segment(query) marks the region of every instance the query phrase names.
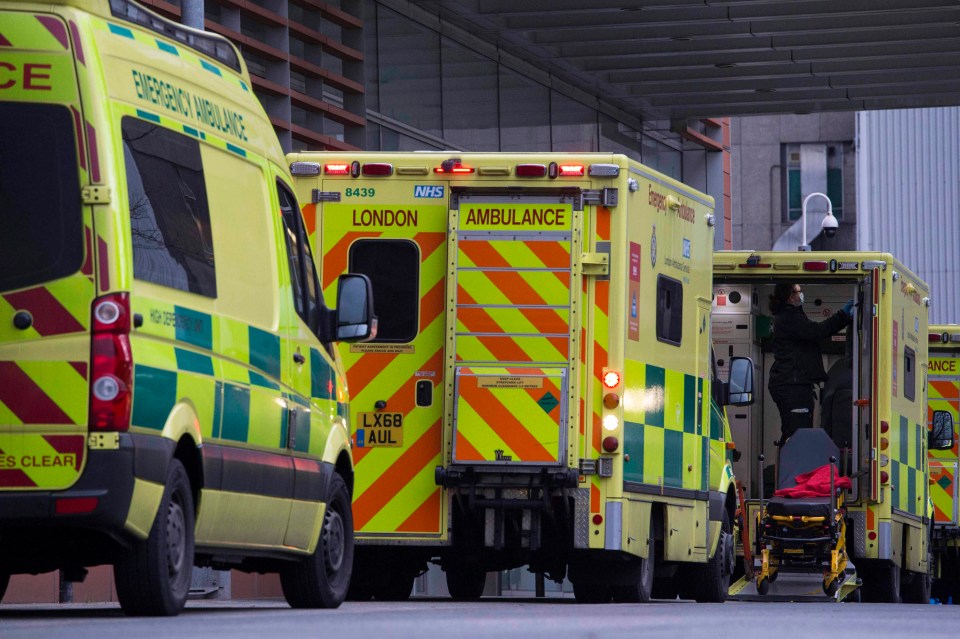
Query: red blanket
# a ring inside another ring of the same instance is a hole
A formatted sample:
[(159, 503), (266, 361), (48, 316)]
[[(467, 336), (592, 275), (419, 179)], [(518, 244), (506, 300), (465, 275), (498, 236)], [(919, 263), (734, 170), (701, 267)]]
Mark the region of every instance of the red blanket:
[(774, 497), (805, 498), (830, 496), (830, 469), (833, 467), (835, 487), (841, 489), (850, 489), (852, 485), (850, 477), (840, 477), (836, 467), (828, 464), (816, 469), (796, 476), (796, 485), (792, 487), (779, 489), (774, 493)]

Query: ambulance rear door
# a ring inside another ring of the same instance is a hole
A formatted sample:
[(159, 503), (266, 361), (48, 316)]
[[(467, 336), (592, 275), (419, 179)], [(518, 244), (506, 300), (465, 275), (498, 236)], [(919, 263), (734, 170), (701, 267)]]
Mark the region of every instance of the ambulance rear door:
[(507, 194), (494, 192), (466, 191), (455, 195), (451, 216), (449, 294), (455, 314), (448, 322), (448, 336), (454, 348), (447, 356), (448, 366), (454, 373), (452, 411), (453, 431), (452, 464), (520, 472), (568, 465), (568, 445), (576, 443), (570, 430), (574, 408), (570, 401), (572, 390), (571, 359), (576, 352), (574, 318), (578, 298), (574, 264), (580, 253), (580, 210), (576, 210), (577, 195), (557, 192), (538, 194)]
[(355, 480), (353, 512), (357, 539), (438, 540), (446, 537), (445, 506), (441, 489), (434, 481), (434, 467), (441, 465), (444, 337), (444, 278), (446, 257), (447, 201), (449, 191), (446, 182), (426, 178), (393, 176), (389, 179), (350, 180), (324, 179), (319, 192), (339, 194), (335, 201), (322, 202), (320, 238), (325, 300), (335, 300), (337, 277), (346, 272), (366, 274), (373, 284), (375, 310), (379, 318), (378, 335), (372, 342), (340, 346), (350, 394)]

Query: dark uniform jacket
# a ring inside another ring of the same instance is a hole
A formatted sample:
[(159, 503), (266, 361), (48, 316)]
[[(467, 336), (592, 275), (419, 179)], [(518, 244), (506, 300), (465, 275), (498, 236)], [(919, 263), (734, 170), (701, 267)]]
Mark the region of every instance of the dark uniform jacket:
[(826, 373), (823, 366), (819, 341), (842, 330), (851, 319), (842, 311), (838, 311), (822, 322), (815, 322), (809, 319), (800, 306), (786, 304), (774, 317), (772, 347), (775, 360), (770, 373), (769, 386), (775, 386), (789, 384), (812, 384), (826, 379)]

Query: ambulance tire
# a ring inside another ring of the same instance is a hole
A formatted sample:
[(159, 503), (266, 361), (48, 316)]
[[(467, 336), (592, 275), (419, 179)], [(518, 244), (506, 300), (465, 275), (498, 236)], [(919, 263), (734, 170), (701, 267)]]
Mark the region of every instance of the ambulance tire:
[(901, 573), (900, 568), (890, 561), (882, 560), (872, 562), (862, 567), (858, 565), (858, 571), (863, 571), (863, 601), (871, 603), (901, 603), (900, 591), (901, 587)]
[(614, 603), (649, 603), (652, 598), (654, 586), (655, 544), (651, 534), (648, 539), (648, 559), (637, 559), (636, 576), (634, 582), (628, 585), (611, 585), (611, 593)]
[(694, 598), (698, 602), (724, 603), (727, 598), (735, 561), (735, 544), (730, 514), (724, 507), (720, 534), (718, 539), (716, 551), (711, 559), (705, 564), (697, 566), (699, 577)]
[(581, 582), (573, 581), (572, 583), (576, 602), (583, 604), (605, 604), (610, 602), (612, 595), (610, 585), (591, 582)]
[(164, 490), (158, 511), (147, 539), (136, 543), (120, 557), (114, 566), (114, 577), (119, 602), (125, 614), (143, 616), (176, 616), (184, 607), (190, 589), (194, 556), (194, 533), (195, 515), (193, 494), (187, 473), (182, 463), (175, 458), (169, 462)]
[(389, 601), (396, 602), (405, 601), (409, 599), (411, 595), (416, 574), (409, 571), (401, 570), (403, 569), (395, 565), (394, 570), (383, 576), (380, 582), (374, 586), (373, 593), (373, 597), (379, 601)]
[[(932, 576), (930, 572), (926, 573), (922, 573), (909, 571), (905, 571), (901, 577), (901, 594), (903, 603), (930, 604), (932, 585)], [(933, 557), (928, 555), (928, 566), (932, 571), (933, 561)]]
[(466, 562), (448, 565), (445, 569), (446, 583), (451, 598), (457, 601), (475, 601), (481, 597), (486, 583), (486, 573), (478, 564)]
[(280, 571), (280, 580), (284, 596), (291, 608), (336, 608), (345, 600), (351, 579), (354, 549), (353, 524), (350, 494), (342, 477), (336, 472), (332, 475), (327, 494), (327, 501), (320, 535), (315, 552), (309, 557)]
[(2, 601), (9, 583), (10, 575), (5, 573), (0, 573), (0, 601)]

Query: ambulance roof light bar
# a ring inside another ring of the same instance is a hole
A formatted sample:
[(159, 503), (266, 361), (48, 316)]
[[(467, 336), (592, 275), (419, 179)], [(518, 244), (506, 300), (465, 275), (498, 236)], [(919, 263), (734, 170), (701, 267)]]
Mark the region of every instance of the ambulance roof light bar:
[(321, 174), (321, 165), (316, 162), (293, 162), (290, 166), (290, 171), (293, 176), (317, 176)]
[(434, 172), (438, 174), (471, 174), (475, 172), (475, 168), (463, 166), (459, 158), (451, 158), (442, 162), (440, 167), (435, 167)]
[(340, 162), (328, 163), (324, 165), (324, 173), (327, 175), (349, 175), (353, 177), (359, 177), (361, 170), (361, 165), (359, 161), (354, 161), (350, 163), (346, 162)]

